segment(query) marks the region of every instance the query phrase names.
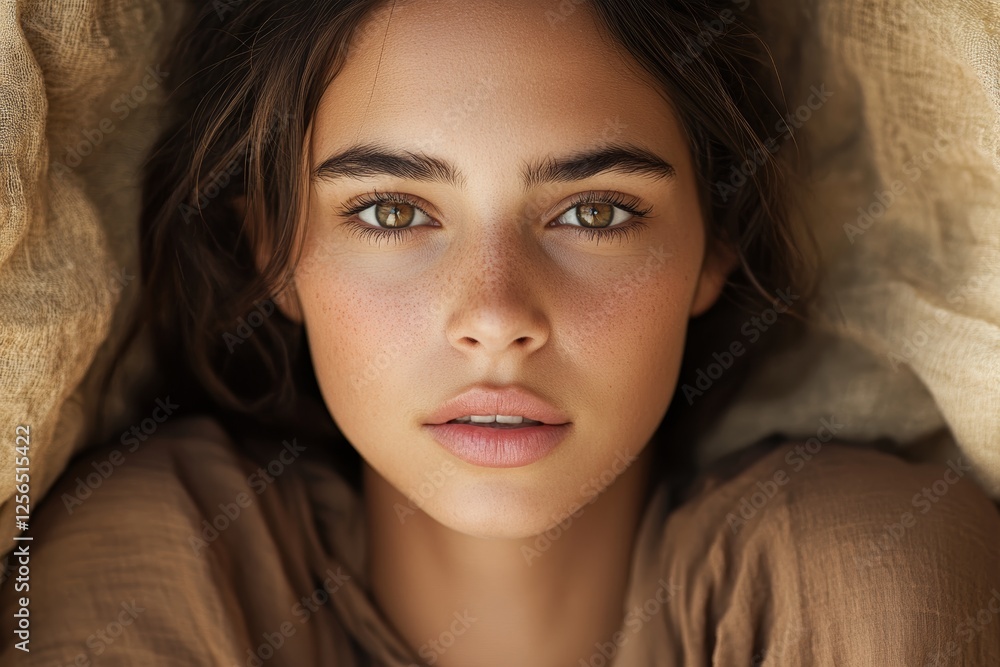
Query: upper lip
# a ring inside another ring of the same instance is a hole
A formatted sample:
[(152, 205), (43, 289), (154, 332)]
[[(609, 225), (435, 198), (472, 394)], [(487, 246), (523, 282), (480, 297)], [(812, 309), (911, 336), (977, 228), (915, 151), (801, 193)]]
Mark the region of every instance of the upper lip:
[(516, 385), (501, 387), (489, 387), (485, 385), (477, 385), (449, 400), (427, 418), (426, 423), (436, 425), (469, 415), (517, 415), (549, 425), (557, 425), (569, 423), (568, 416), (527, 389)]

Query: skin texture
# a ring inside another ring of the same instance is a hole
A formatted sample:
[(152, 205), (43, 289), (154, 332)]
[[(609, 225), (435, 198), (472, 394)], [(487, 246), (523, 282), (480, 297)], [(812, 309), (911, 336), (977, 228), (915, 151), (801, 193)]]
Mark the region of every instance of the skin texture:
[[(585, 4), (553, 27), (537, 3), (526, 0), (474, 3), (451, 0), (413, 0), (374, 15), (324, 96), (309, 133), (310, 169), (355, 144), (375, 141), (391, 149), (419, 152), (453, 163), (462, 174), (458, 185), (382, 175), (361, 178), (311, 179), (304, 242), (293, 295), (279, 302), (287, 316), (304, 323), (323, 397), (335, 421), (363, 457), (371, 589), (387, 618), (423, 657), (440, 665), (573, 665), (619, 629), (633, 535), (650, 485), (648, 441), (662, 418), (676, 386), (688, 319), (712, 306), (734, 264), (731, 253), (708, 250), (691, 157), (680, 125), (668, 102), (603, 37)], [(528, 466), (507, 469), (479, 468), (455, 458), (420, 428), (440, 404), (478, 382), (525, 385), (571, 416), (573, 431), (549, 456)], [(611, 142), (639, 146), (675, 166), (673, 178), (609, 171), (573, 182), (523, 185), (520, 171), (551, 156), (561, 157)], [(621, 193), (652, 209), (634, 235), (598, 241), (578, 233), (571, 198), (588, 191)], [(406, 237), (376, 241), (353, 233), (340, 209), (373, 189), (416, 197), (427, 215), (402, 208), (416, 226)], [(445, 651), (430, 646), (463, 610), (474, 620)], [(576, 511), (553, 540), (537, 538)], [(618, 475), (630, 463), (599, 496), (601, 473)]]

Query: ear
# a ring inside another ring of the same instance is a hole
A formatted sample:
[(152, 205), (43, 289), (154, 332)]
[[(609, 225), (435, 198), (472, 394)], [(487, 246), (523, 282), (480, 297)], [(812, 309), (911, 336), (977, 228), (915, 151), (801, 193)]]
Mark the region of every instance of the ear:
[[(272, 295), (271, 299), (286, 318), (299, 324), (303, 323), (302, 311), (293, 279), (282, 291), (277, 294)], [(246, 195), (239, 195), (230, 201), (237, 215), (243, 220), (246, 216)], [(266, 264), (266, 258), (269, 252), (269, 248), (258, 248), (255, 263), (259, 273)]]
[(709, 244), (699, 277), (692, 303), (690, 314), (692, 318), (702, 314), (711, 308), (720, 296), (728, 277), (737, 266), (739, 262), (737, 252), (727, 243), (717, 241)]

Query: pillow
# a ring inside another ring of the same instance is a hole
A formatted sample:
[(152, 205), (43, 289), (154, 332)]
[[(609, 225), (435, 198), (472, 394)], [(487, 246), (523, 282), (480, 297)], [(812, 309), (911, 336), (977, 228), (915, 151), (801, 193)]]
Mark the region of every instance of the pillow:
[(697, 445), (696, 458), (701, 466), (773, 432), (823, 441), (834, 421), (837, 440), (890, 440), (914, 458), (973, 467), (973, 474), (994, 500), (1000, 499), (1000, 35), (1000, 4), (993, 0), (929, 2), (850, 0), (808, 0), (803, 3), (760, 0), (769, 23), (767, 39), (783, 77), (791, 112), (791, 138), (775, 132), (780, 141), (801, 141), (810, 148), (813, 174), (803, 200), (801, 224), (810, 225), (819, 240), (824, 272), (817, 326), (804, 337), (774, 352), (743, 388), (735, 402)]
[[(0, 9), (0, 164), (0, 477), (0, 541), (8, 551), (17, 530), (14, 511), (16, 429), (21, 424), (29, 430), (30, 503), (37, 505), (76, 451), (89, 442), (88, 425), (94, 415), (97, 373), (106, 367), (110, 344), (116, 341), (139, 292), (136, 238), (139, 199), (138, 168), (155, 135), (165, 72), (160, 65), (159, 48), (179, 25), (180, 2), (145, 0), (19, 0)], [(153, 406), (106, 405), (113, 422), (128, 424)], [(128, 359), (136, 382), (145, 371), (141, 351)]]
[[(890, 439), (914, 457), (945, 460), (962, 455), (991, 496), (1000, 499), (1000, 303), (1000, 60), (1000, 7), (992, 0), (937, 3), (855, 0), (759, 1), (768, 20), (767, 35), (794, 115), (775, 130), (775, 145), (800, 141), (811, 148), (814, 172), (801, 214), (820, 239), (826, 272), (819, 326), (773, 354), (695, 449), (701, 466), (772, 433), (821, 438), (835, 429), (837, 439)], [(138, 294), (135, 249), (139, 165), (160, 126), (162, 53), (181, 21), (185, 3), (168, 0), (25, 0), (7, 4), (0, 14), (0, 68), (7, 84), (0, 89), (0, 427), (0, 542), (10, 550), (16, 529), (14, 510), (15, 428), (30, 426), (31, 502), (39, 502), (75, 452), (107, 435), (92, 432), (97, 378)], [(158, 406), (129, 404), (121, 387), (114, 402), (102, 407), (122, 429), (148, 418)], [(126, 363), (126, 377), (137, 383), (149, 377), (148, 356), (140, 345)], [(750, 4), (734, 0), (732, 12), (744, 11)]]

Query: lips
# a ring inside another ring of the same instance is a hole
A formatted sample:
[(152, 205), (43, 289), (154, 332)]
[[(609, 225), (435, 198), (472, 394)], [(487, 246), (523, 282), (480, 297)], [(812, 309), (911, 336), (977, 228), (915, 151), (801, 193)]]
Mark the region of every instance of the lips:
[(507, 429), (515, 429), (543, 425), (543, 422), (526, 419), (519, 423), (503, 423), (499, 422), (477, 423), (471, 421), (454, 419), (444, 423), (451, 424), (464, 424), (472, 426), (484, 428)]
[(560, 443), (568, 438), (573, 428), (572, 424), (550, 425), (545, 424), (508, 430), (463, 424), (443, 423), (445, 424), (426, 425), (422, 427), (445, 449), (453, 455), (471, 465), (492, 468), (512, 468), (526, 466), (541, 460), (556, 450)]
[[(545, 425), (560, 425), (570, 423), (569, 416), (528, 389), (515, 385), (498, 388), (478, 385), (462, 393), (445, 403), (425, 420), (424, 424), (437, 425), (451, 422), (460, 423), (469, 423), (463, 419), (472, 416), (493, 416), (497, 415), (516, 416)], [(517, 425), (491, 423), (493, 424), (473, 424), (485, 428), (526, 428), (525, 424)]]

